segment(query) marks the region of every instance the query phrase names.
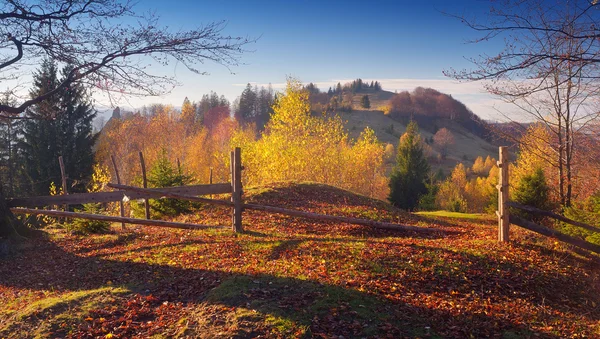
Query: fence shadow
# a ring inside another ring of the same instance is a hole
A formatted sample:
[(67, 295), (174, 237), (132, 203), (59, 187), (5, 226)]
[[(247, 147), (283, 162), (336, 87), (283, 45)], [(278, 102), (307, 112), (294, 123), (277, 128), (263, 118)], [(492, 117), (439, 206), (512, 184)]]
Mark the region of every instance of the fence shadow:
[[(364, 336), (374, 333), (413, 337), (426, 335), (424, 329), (430, 327), (432, 332), (447, 337), (487, 337), (502, 333), (513, 333), (546, 337), (559, 337), (547, 332), (538, 332), (527, 326), (518, 324), (501, 314), (465, 310), (459, 314), (403, 302), (396, 298), (389, 299), (374, 295), (372, 291), (361, 292), (353, 288), (320, 283), (315, 281), (265, 274), (251, 275), (140, 262), (111, 260), (96, 256), (82, 256), (69, 252), (44, 238), (33, 240), (36, 244), (18, 254), (0, 259), (0, 285), (33, 291), (50, 290), (66, 292), (101, 288), (109, 283), (114, 286), (128, 286), (138, 294), (154, 296), (158, 303), (182, 303), (184, 307), (202, 307), (206, 305), (217, 304), (254, 310), (263, 315), (271, 314), (309, 328), (312, 334), (343, 335), (347, 337)], [(453, 286), (459, 290), (481, 289), (487, 291), (485, 295), (509, 299), (514, 297), (511, 290), (497, 287), (497, 282), (478, 279), (477, 270), (465, 270), (460, 272), (451, 271), (429, 276), (429, 282), (412, 281), (408, 278), (400, 283), (407, 287), (404, 292), (423, 295), (448, 292), (447, 286)], [(560, 288), (560, 279), (540, 271), (536, 272), (550, 289), (539, 290), (534, 296), (537, 301), (544, 299), (559, 311), (563, 309), (552, 288)], [(278, 260), (281, 252), (296, 247), (301, 243), (302, 239), (291, 239), (273, 250), (271, 260)], [(477, 267), (487, 265), (487, 259), (461, 254)], [(536, 281), (528, 280), (524, 275), (516, 277), (523, 280), (515, 282), (534, 289)], [(580, 294), (571, 296), (578, 300), (585, 295), (583, 289)], [(150, 319), (157, 318), (159, 313), (149, 315)]]

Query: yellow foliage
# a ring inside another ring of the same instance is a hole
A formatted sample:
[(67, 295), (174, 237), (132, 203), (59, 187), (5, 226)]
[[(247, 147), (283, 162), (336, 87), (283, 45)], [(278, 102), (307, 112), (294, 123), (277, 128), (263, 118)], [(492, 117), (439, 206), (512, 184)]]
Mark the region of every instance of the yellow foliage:
[(551, 196), (553, 200), (557, 201), (559, 200), (557, 188), (558, 186), (558, 177), (553, 169), (552, 154), (552, 149), (549, 144), (551, 137), (550, 132), (543, 126), (539, 124), (535, 124), (530, 126), (521, 139), (518, 157), (514, 165), (509, 167), (509, 182), (511, 190), (517, 190), (519, 184), (524, 176), (532, 174), (538, 168), (542, 168), (545, 176), (551, 189)]
[(235, 147), (242, 147), (243, 179), (244, 185), (251, 186), (280, 181), (315, 181), (336, 186), (374, 197), (383, 198), (387, 196), (387, 180), (384, 169), (384, 147), (377, 139), (373, 130), (367, 128), (354, 143), (349, 139), (340, 117), (312, 117), (308, 92), (303, 90), (300, 82), (290, 79), (284, 94), (278, 97), (270, 120), (259, 139), (254, 126), (239, 126), (233, 119), (226, 119), (210, 130), (198, 128), (186, 136), (185, 116), (183, 107), (181, 119), (175, 118), (170, 107), (149, 118), (137, 115), (130, 119), (112, 121), (103, 132), (99, 142), (98, 161), (106, 165), (110, 164), (110, 155), (114, 154), (117, 159), (123, 182), (128, 183), (140, 175), (138, 151), (143, 151), (147, 167), (151, 167), (161, 150), (165, 149), (173, 161), (179, 157), (186, 168), (200, 183), (208, 183), (210, 170), (213, 169), (213, 182), (228, 182), (230, 178), (230, 151)]
[(99, 164), (94, 164), (93, 169), (92, 178), (88, 186), (87, 191), (91, 193), (95, 192), (99, 192), (103, 189), (105, 184), (110, 182), (111, 178), (110, 173), (107, 167), (103, 165)]

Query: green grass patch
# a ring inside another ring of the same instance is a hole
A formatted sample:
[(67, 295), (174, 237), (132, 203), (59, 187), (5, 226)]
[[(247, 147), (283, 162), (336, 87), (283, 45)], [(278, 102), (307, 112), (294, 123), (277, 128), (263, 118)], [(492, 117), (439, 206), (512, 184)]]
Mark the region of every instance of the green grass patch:
[(361, 324), (356, 336), (375, 336), (384, 335), (381, 325), (391, 323), (412, 334), (415, 329), (406, 328), (406, 324), (395, 324), (396, 320), (393, 315), (395, 306), (385, 300), (376, 297), (353, 289), (347, 289), (332, 285), (325, 285), (299, 279), (264, 277), (237, 276), (226, 280), (208, 294), (206, 299), (208, 303), (244, 308), (252, 310), (254, 316), (258, 316), (260, 321), (270, 326), (276, 333), (310, 336), (310, 327), (314, 319), (324, 319), (328, 317), (340, 322)]
[[(103, 287), (97, 289), (76, 291), (63, 294), (59, 296), (45, 298), (32, 303), (22, 310), (17, 313), (17, 317), (21, 320), (35, 313), (51, 312), (54, 310), (59, 309), (84, 300), (92, 298), (93, 296), (105, 294), (124, 294), (131, 291), (122, 287)], [(90, 308), (94, 302), (83, 306), (87, 309)]]
[(438, 217), (455, 218), (459, 219), (478, 220), (491, 220), (493, 217), (490, 215), (486, 214), (470, 213), (452, 212), (440, 210), (441, 211), (428, 211), (416, 212), (414, 213), (421, 216), (432, 217)]

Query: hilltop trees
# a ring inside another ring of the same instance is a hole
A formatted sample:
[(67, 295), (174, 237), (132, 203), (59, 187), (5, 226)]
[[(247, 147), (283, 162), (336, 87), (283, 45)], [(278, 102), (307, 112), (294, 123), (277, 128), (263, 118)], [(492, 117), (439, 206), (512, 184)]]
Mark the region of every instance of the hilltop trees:
[(427, 192), (426, 180), (429, 173), (430, 168), (424, 155), (422, 143), (416, 122), (412, 121), (408, 124), (405, 134), (402, 135), (398, 148), (396, 160), (396, 164), (392, 172), (389, 184), (390, 190), (388, 199), (393, 205), (403, 209), (412, 210), (417, 207), (420, 197)]
[(275, 96), (272, 88), (269, 84), (268, 88), (255, 86), (254, 87), (249, 83), (248, 83), (241, 95), (237, 99), (234, 105), (234, 116), (238, 123), (243, 125), (248, 124), (255, 124), (258, 131), (262, 131), (269, 119), (275, 99)]

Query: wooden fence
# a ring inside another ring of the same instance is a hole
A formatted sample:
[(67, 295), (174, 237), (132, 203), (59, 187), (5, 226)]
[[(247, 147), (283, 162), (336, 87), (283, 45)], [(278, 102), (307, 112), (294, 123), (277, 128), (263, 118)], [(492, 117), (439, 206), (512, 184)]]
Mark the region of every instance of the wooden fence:
[[(243, 188), (241, 178), (242, 168), (240, 147), (231, 152), (231, 182), (212, 184), (212, 170), (210, 180), (211, 184), (161, 188), (146, 188), (146, 179), (143, 183), (144, 188), (121, 185), (115, 160), (112, 158), (117, 183), (106, 185), (117, 190), (112, 192), (82, 193), (64, 195), (8, 199), (8, 204), (13, 213), (50, 215), (60, 217), (90, 219), (126, 223), (181, 228), (204, 228), (213, 226), (178, 223), (163, 221), (149, 220), (149, 211), (147, 203), (148, 198), (171, 198), (232, 207), (232, 231), (237, 232), (243, 232), (242, 216), (243, 210), (248, 209), (256, 210), (323, 221), (356, 224), (375, 228), (421, 232), (436, 232), (440, 229), (402, 225), (363, 219), (319, 214), (271, 206), (244, 203), (242, 198), (243, 194)], [(121, 217), (39, 209), (31, 208), (57, 205), (113, 202), (118, 201), (122, 204), (124, 199), (144, 199), (146, 206), (146, 219), (137, 219), (124, 217), (124, 208), (121, 204)], [(198, 197), (202, 195), (226, 194), (231, 193), (230, 201)], [(140, 151), (140, 160), (144, 179), (145, 177), (145, 166), (142, 153)]]
[(498, 219), (498, 238), (500, 242), (508, 242), (510, 225), (513, 224), (537, 233), (554, 238), (563, 242), (600, 254), (600, 246), (588, 242), (562, 233), (558, 231), (535, 223), (515, 215), (510, 214), (509, 208), (519, 209), (531, 214), (548, 217), (567, 223), (595, 232), (600, 232), (600, 229), (591, 225), (576, 221), (555, 213), (524, 205), (509, 200), (509, 177), (508, 168), (509, 164), (507, 147), (500, 147), (498, 165), (499, 169), (498, 200), (498, 211), (496, 212)]

